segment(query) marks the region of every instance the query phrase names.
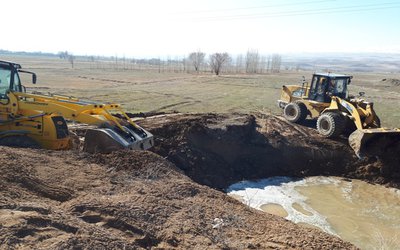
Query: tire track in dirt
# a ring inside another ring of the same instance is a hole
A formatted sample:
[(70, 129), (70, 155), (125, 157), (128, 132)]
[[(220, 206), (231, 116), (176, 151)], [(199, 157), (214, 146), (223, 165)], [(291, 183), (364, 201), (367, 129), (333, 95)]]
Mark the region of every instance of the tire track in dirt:
[(156, 113), (169, 108), (180, 106), (189, 106), (199, 103), (201, 103), (201, 101), (183, 101), (181, 102), (175, 103), (163, 106), (153, 110), (149, 111), (149, 113)]
[(99, 81), (113, 83), (120, 83), (132, 85), (143, 85), (157, 83), (164, 83), (171, 82), (179, 80), (183, 80), (192, 79), (188, 77), (174, 78), (164, 79), (160, 80), (142, 81), (133, 82), (133, 81), (120, 80), (104, 78), (89, 77), (85, 76), (79, 76), (81, 75), (77, 76), (77, 77), (82, 79), (95, 81)]
[(218, 85), (232, 86), (243, 87), (258, 88), (263, 87), (261, 88), (277, 89), (281, 89), (281, 87), (275, 87), (266, 85), (258, 84), (246, 84), (228, 83), (224, 83), (216, 81), (211, 80), (209, 81), (202, 81), (201, 84)]

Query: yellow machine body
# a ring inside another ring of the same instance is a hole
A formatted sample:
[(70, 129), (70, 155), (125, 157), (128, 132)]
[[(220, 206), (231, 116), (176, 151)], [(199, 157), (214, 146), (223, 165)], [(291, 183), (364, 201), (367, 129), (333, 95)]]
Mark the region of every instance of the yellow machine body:
[(302, 85), (291, 85), (283, 86), (280, 99), (278, 101), (278, 106), (283, 109), (285, 118), (290, 121), (300, 123), (308, 116), (313, 119), (317, 119), (317, 129), (324, 137), (332, 137), (341, 135), (347, 129), (355, 130), (349, 137), (349, 143), (355, 152), (360, 158), (364, 156), (375, 156), (381, 154), (383, 151), (400, 143), (400, 129), (390, 129), (381, 127), (380, 120), (373, 107), (373, 103), (365, 100), (361, 98), (363, 94), (362, 92), (358, 98), (348, 96), (347, 86), (351, 83), (352, 76), (323, 73), (313, 75), (311, 84), (304, 81)]
[[(13, 108), (9, 108), (1, 104), (0, 109), (0, 138), (13, 137), (13, 140), (17, 140), (20, 136), (31, 138), (38, 146), (42, 148), (58, 150), (65, 149), (69, 149), (71, 145), (68, 129), (65, 121), (62, 116), (54, 114), (49, 114), (47, 115), (34, 110), (20, 110)], [(16, 111), (10, 119), (10, 109), (15, 110)]]
[(33, 75), (33, 82), (36, 83), (36, 75), (31, 72), (21, 70), (20, 65), (8, 62), (0, 61), (0, 145), (2, 141), (7, 145), (18, 146), (17, 140), (24, 138), (31, 144), (37, 144), (38, 147), (49, 149), (69, 149), (72, 145), (66, 120), (78, 123), (93, 125), (98, 128), (87, 130), (84, 147), (87, 152), (108, 152), (124, 148), (133, 149), (147, 149), (153, 146), (153, 136), (133, 122), (124, 111), (119, 104), (104, 104), (81, 100), (77, 98), (58, 95), (28, 94), (23, 91), (25, 89), (21, 84), (18, 74), (20, 72), (28, 73)]

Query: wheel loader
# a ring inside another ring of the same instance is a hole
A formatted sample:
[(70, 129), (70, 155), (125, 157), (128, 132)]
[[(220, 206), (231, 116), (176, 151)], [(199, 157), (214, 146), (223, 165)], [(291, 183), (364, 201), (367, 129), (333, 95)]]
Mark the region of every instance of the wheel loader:
[(353, 131), (348, 138), (349, 143), (359, 158), (374, 156), (379, 156), (400, 144), (400, 129), (390, 129), (381, 127), (380, 119), (375, 112), (373, 103), (365, 100), (361, 97), (366, 93), (360, 92), (358, 97), (348, 95), (348, 86), (351, 82), (352, 76), (329, 73), (315, 73), (312, 77), (311, 83), (306, 82), (304, 77), (301, 85), (291, 85), (283, 86), (278, 106), (283, 109), (283, 114), (286, 120), (295, 123), (301, 123), (308, 117), (313, 119), (317, 119), (316, 124), (317, 129), (320, 134), (325, 137), (330, 138), (341, 136), (346, 131)]
[(133, 122), (124, 111), (119, 104), (105, 104), (81, 100), (77, 98), (59, 95), (26, 93), (26, 88), (21, 82), (20, 73), (32, 75), (32, 83), (35, 84), (37, 80), (36, 74), (22, 69), (21, 65), (12, 62), (0, 61), (0, 145), (19, 147), (28, 147), (60, 150), (72, 148), (72, 136), (69, 131), (67, 122), (91, 125), (91, 128), (86, 131), (82, 150), (89, 152), (109, 152), (121, 149), (148, 149), (153, 146), (153, 135)]

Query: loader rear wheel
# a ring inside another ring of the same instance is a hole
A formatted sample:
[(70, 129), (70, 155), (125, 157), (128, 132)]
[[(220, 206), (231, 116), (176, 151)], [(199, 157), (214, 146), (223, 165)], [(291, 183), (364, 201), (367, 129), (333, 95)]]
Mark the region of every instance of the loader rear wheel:
[(288, 104), (287, 104), (284, 109), (284, 118), (290, 122), (297, 123), (304, 121), (307, 116), (307, 109), (303, 102), (293, 102)]
[(29, 137), (24, 135), (12, 135), (10, 136), (5, 136), (7, 137), (0, 138), (0, 145), (3, 146), (13, 147), (24, 148), (33, 148), (37, 149), (41, 148), (39, 144), (36, 141)]
[(332, 112), (328, 112), (323, 114), (318, 118), (317, 123), (317, 129), (320, 134), (325, 137), (330, 138), (337, 137), (341, 135), (345, 127), (345, 117), (337, 113)]

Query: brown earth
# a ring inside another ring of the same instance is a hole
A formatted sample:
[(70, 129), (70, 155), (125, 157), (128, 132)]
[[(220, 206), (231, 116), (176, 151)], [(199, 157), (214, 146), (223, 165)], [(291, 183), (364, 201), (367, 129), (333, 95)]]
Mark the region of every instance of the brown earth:
[(231, 114), (227, 115), (215, 114), (191, 115), (173, 114), (150, 117), (140, 121), (141, 125), (156, 135), (156, 146), (151, 150), (172, 162), (181, 169), (196, 182), (222, 190), (234, 183), (242, 180), (257, 179), (279, 175), (284, 176), (300, 177), (320, 175), (330, 175), (365, 180), (373, 183), (400, 188), (400, 169), (397, 164), (400, 160), (400, 149), (392, 149), (396, 152), (386, 154), (383, 159), (372, 158), (360, 160), (356, 157), (346, 138), (332, 140), (321, 137), (314, 128), (315, 126), (311, 120), (301, 126), (290, 123), (278, 116), (259, 114), (251, 115)]
[[(352, 249), (352, 245), (321, 231), (297, 225), (282, 218), (249, 208), (220, 191), (236, 181), (280, 175), (298, 176), (321, 175), (336, 175), (362, 179), (393, 186), (400, 184), (398, 172), (391, 170), (393, 162), (385, 163), (375, 160), (359, 162), (344, 141), (323, 140), (313, 129), (290, 124), (278, 117), (265, 115), (256, 116), (235, 114), (226, 115), (206, 114), (173, 114), (143, 119), (139, 122), (157, 136), (154, 152), (138, 151), (124, 151), (92, 155), (75, 151), (65, 152), (1, 147), (0, 166), (0, 249), (175, 249)], [(382, 174), (382, 169), (390, 169), (390, 176)]]

